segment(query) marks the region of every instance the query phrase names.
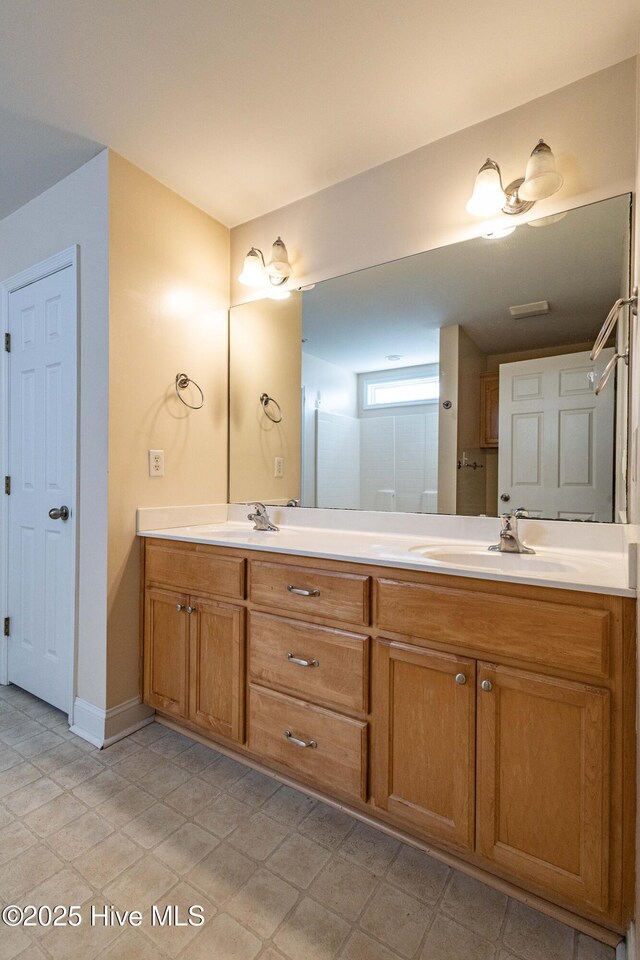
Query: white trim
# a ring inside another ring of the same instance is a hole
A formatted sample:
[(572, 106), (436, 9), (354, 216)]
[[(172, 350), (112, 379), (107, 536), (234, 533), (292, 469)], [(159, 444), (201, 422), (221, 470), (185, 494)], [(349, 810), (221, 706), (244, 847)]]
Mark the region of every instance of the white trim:
[(154, 717), (153, 711), (141, 702), (141, 698), (138, 696), (107, 710), (102, 709), (80, 698), (76, 698), (74, 704), (74, 721), (70, 728), (71, 732), (100, 748), (107, 747), (153, 721)]
[[(0, 319), (3, 334), (8, 330), (9, 304), (10, 295), (22, 288), (69, 267), (74, 271), (76, 338), (76, 470), (73, 495), (70, 499), (74, 505), (76, 543), (74, 547), (73, 573), (74, 593), (72, 666), (69, 681), (69, 722), (73, 723), (74, 698), (77, 680), (76, 673), (77, 662), (78, 630), (77, 604), (78, 592), (79, 483), (79, 428), (80, 332), (79, 259), (79, 246), (74, 244), (62, 251), (43, 260), (0, 282)], [(8, 610), (8, 506), (8, 501), (3, 494), (0, 512), (0, 529), (3, 535), (4, 546), (0, 560), (0, 605), (3, 611), (2, 618), (11, 614)], [(8, 420), (6, 416), (0, 419), (0, 472), (3, 476), (8, 474), (9, 454), (9, 441)], [(0, 394), (2, 408), (9, 414), (9, 354), (3, 351), (3, 360), (0, 366)], [(0, 634), (0, 684), (8, 684), (8, 639)]]
[(626, 941), (621, 941), (616, 950), (616, 960), (637, 960), (636, 926), (634, 921), (632, 921), (627, 932)]

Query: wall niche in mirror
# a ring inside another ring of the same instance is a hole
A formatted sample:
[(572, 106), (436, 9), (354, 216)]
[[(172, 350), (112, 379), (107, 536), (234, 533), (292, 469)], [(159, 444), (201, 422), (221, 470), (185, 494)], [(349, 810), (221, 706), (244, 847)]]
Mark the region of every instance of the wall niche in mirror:
[[(613, 339), (594, 363), (588, 358), (593, 342), (614, 300), (629, 295), (630, 197), (625, 195), (517, 226), (508, 237), (474, 239), (328, 280), (297, 296), (298, 367), (293, 356), (291, 302), (260, 301), (231, 309), (231, 500), (299, 498), (303, 506), (428, 513), (490, 515), (521, 510), (533, 517), (609, 522), (626, 518), (627, 365), (618, 360), (616, 375), (598, 397), (593, 388), (614, 351), (626, 352), (629, 319), (625, 310)], [(287, 483), (266, 476), (265, 441), (256, 446), (255, 410), (245, 408), (257, 399), (255, 378), (267, 377), (266, 359), (273, 362), (273, 384), (292, 407), (298, 402), (299, 442), (288, 434)], [(250, 315), (270, 350), (241, 346), (251, 333), (243, 318)]]

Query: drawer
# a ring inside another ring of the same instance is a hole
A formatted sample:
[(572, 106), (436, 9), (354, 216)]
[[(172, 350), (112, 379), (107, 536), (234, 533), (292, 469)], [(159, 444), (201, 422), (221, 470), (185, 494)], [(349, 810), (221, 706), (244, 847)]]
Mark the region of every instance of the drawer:
[(190, 544), (182, 548), (173, 543), (169, 546), (157, 542), (147, 543), (145, 559), (145, 578), (147, 582), (168, 587), (194, 595), (202, 593), (242, 600), (245, 594), (245, 559), (236, 557), (224, 557), (203, 547), (189, 550)]
[(377, 624), (380, 630), (453, 645), (458, 644), (495, 658), (502, 656), (542, 664), (596, 677), (607, 677), (609, 672), (610, 615), (608, 611), (592, 607), (542, 601), (435, 586), (381, 579), (376, 584)]
[(368, 704), (369, 654), (369, 638), (362, 635), (255, 612), (250, 617), (249, 640), (249, 664), (250, 678), (261, 684), (274, 687), (309, 700), (351, 711), (366, 712)]
[[(306, 777), (328, 792), (366, 800), (367, 724), (306, 702), (249, 684), (249, 727), (248, 746), (252, 753), (291, 770), (292, 775)], [(301, 746), (311, 741), (316, 746)]]
[(365, 576), (331, 572), (293, 565), (275, 564), (257, 561), (250, 564), (250, 598), (254, 603), (275, 607), (280, 611), (290, 611), (315, 617), (333, 619), (366, 626), (369, 622), (369, 612), (370, 578)]

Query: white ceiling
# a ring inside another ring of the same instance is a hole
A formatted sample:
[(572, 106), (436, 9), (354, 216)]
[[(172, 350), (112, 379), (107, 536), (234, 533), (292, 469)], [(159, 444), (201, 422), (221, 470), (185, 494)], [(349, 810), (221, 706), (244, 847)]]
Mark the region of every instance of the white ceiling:
[[(0, 217), (50, 185), (52, 175), (68, 174), (106, 144), (230, 226), (274, 209), (453, 132), (514, 107), (635, 54), (640, 23), (638, 0), (536, 0), (471, 4), (466, 0), (167, 0), (0, 0)], [(31, 124), (32, 137), (19, 146), (25, 123)]]

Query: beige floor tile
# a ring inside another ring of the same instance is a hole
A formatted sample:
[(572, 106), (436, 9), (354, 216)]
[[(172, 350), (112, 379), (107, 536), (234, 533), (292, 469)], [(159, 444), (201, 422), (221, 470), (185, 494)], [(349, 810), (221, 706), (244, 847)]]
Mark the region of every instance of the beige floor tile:
[[(357, 929), (352, 932), (343, 950), (340, 955), (340, 960), (397, 960), (398, 955), (392, 952)], [(460, 960), (465, 960), (465, 958), (460, 958)]]
[(138, 752), (142, 746), (129, 738), (125, 738), (120, 740), (108, 747), (100, 751), (100, 758), (101, 762), (108, 766), (125, 759)]
[(341, 855), (361, 866), (368, 871), (377, 875), (383, 874), (395, 856), (400, 847), (400, 842), (363, 823), (357, 823), (340, 848)]
[(146, 855), (130, 867), (115, 880), (105, 888), (104, 893), (110, 902), (121, 908), (132, 910), (136, 909), (143, 912), (156, 902), (178, 881), (176, 875), (163, 864), (151, 855)]
[(297, 890), (266, 869), (259, 869), (249, 880), (227, 903), (225, 907), (226, 911), (264, 939), (270, 938), (297, 901), (299, 894)]
[[(157, 910), (154, 924), (152, 915), (142, 928), (145, 935), (156, 945), (157, 949), (174, 958), (196, 937), (201, 935), (206, 924), (210, 922), (217, 912), (216, 907), (199, 892), (186, 883), (179, 883), (176, 887), (172, 888), (165, 897), (161, 898), (155, 906)], [(196, 905), (202, 908), (199, 914), (192, 914), (194, 920), (198, 920), (200, 914), (204, 917), (205, 925), (189, 925), (190, 908)], [(165, 914), (167, 906), (172, 908), (171, 913)], [(170, 916), (174, 922), (171, 926), (167, 920)], [(180, 923), (185, 925), (176, 925), (175, 920)], [(164, 919), (164, 924), (160, 923)]]
[(209, 783), (198, 777), (191, 777), (164, 797), (164, 801), (183, 815), (190, 818), (219, 795), (219, 791)]
[(395, 951), (407, 957), (413, 957), (417, 950), (432, 918), (432, 912), (423, 902), (388, 884), (381, 884), (373, 897), (369, 902), (360, 920), (361, 927), (369, 933)]
[(0, 873), (0, 899), (7, 903), (13, 902), (35, 887), (37, 883), (53, 874), (58, 872), (65, 864), (42, 843), (38, 843), (33, 846), (4, 865)]
[(155, 803), (154, 798), (134, 785), (129, 785), (124, 790), (113, 797), (103, 802), (96, 808), (98, 813), (107, 818), (116, 828), (120, 828), (138, 816)]
[(297, 824), (309, 814), (317, 803), (314, 799), (307, 795), (286, 785), (281, 785), (279, 789), (266, 801), (262, 808), (262, 812), (289, 827)]
[(255, 863), (227, 844), (222, 843), (203, 859), (193, 870), (189, 872), (185, 879), (202, 891), (218, 905), (222, 905), (242, 887), (256, 870)]
[(121, 761), (114, 765), (112, 769), (121, 776), (132, 782), (137, 782), (162, 762), (162, 757), (158, 754), (154, 753), (149, 750), (145, 750)]
[(235, 847), (255, 860), (264, 860), (274, 851), (287, 835), (287, 830), (280, 824), (257, 812), (251, 819), (243, 821), (229, 837), (228, 842)]
[(14, 749), (26, 759), (37, 756), (62, 744), (64, 741), (56, 734), (46, 729), (37, 735), (16, 745)]
[(37, 780), (3, 798), (5, 806), (17, 815), (23, 816), (28, 814), (54, 799), (62, 793), (62, 788), (48, 777), (41, 777)]
[(510, 899), (507, 914), (507, 921), (503, 936), (504, 946), (524, 960), (572, 960), (575, 932), (560, 922), (541, 914), (529, 907)]
[(438, 914), (426, 937), (419, 960), (467, 960), (493, 960), (496, 954), (496, 949), (494, 945), (444, 915)]
[(10, 768), (0, 772), (0, 797), (5, 798), (4, 802), (6, 807), (6, 797), (13, 792), (40, 778), (42, 774), (40, 770), (32, 764), (25, 761), (12, 766)]
[(0, 865), (20, 854), (32, 846), (38, 841), (30, 830), (17, 820), (14, 820), (6, 826), (0, 829)]
[(222, 754), (214, 749), (210, 748), (203, 744), (196, 743), (191, 747), (186, 749), (173, 758), (173, 762), (193, 774), (198, 774), (221, 758)]
[(129, 836), (146, 849), (151, 849), (161, 842), (184, 823), (184, 818), (173, 809), (162, 803), (155, 803), (136, 818), (127, 823), (122, 829)]
[(36, 721), (23, 716), (19, 722), (10, 726), (6, 729), (0, 732), (0, 740), (9, 746), (13, 746), (38, 734), (42, 733), (44, 728)]
[(204, 808), (194, 817), (195, 821), (221, 838), (225, 838), (243, 822), (251, 817), (253, 810), (250, 806), (226, 794), (222, 795)]
[(150, 744), (149, 749), (160, 754), (164, 758), (171, 758), (176, 756), (192, 746), (195, 741), (189, 737), (172, 730), (167, 730), (165, 737), (162, 740), (162, 745), (160, 748), (157, 741)]
[(111, 927), (98, 923), (92, 926), (91, 921), (91, 905), (101, 910), (104, 906), (104, 901), (98, 898), (84, 903), (81, 910), (82, 922), (80, 926), (55, 928), (50, 930), (43, 935), (41, 943), (53, 960), (92, 960), (121, 934), (121, 929), (117, 927)]
[[(16, 960), (47, 960), (47, 956), (37, 944), (33, 944), (19, 954)], [(0, 946), (0, 960), (3, 956), (2, 950)]]
[(403, 844), (397, 856), (391, 865), (387, 874), (386, 879), (410, 894), (429, 903), (433, 903), (440, 897), (449, 877), (451, 872), (449, 868), (423, 852), (413, 847)]
[(82, 754), (79, 758), (57, 770), (53, 770), (50, 775), (65, 789), (70, 790), (87, 780), (103, 772), (104, 768), (99, 762), (89, 755)]
[(161, 758), (160, 762), (148, 773), (138, 780), (138, 787), (150, 793), (158, 799), (163, 798), (190, 778), (189, 772), (169, 761)]
[(72, 860), (84, 853), (101, 841), (113, 831), (113, 827), (103, 818), (93, 811), (91, 811), (78, 818), (48, 838), (48, 845), (57, 855), (66, 860)]
[(100, 960), (162, 960), (169, 955), (159, 951), (157, 946), (136, 930), (128, 930), (119, 936), (117, 940), (100, 956)]
[(268, 868), (297, 886), (303, 888), (307, 888), (331, 856), (330, 851), (306, 837), (294, 832), (281, 844), (269, 858), (266, 864)]
[(26, 816), (24, 820), (25, 824), (39, 836), (46, 837), (55, 832), (87, 811), (87, 807), (70, 794), (62, 793), (62, 794)]
[(62, 739), (62, 743), (52, 749), (34, 757), (33, 762), (42, 772), (48, 775), (52, 772), (60, 769), (72, 761), (80, 759), (84, 755), (82, 750), (79, 749), (73, 741), (79, 739), (72, 736), (72, 740), (66, 740)]
[(239, 798), (244, 802), (256, 807), (260, 806), (279, 789), (280, 783), (272, 777), (252, 769), (243, 777), (229, 788), (229, 793)]
[(182, 956), (184, 960), (232, 960), (254, 960), (262, 946), (261, 941), (253, 934), (226, 914), (219, 914), (208, 924), (188, 947)]
[(194, 823), (186, 822), (154, 850), (154, 855), (164, 862), (179, 875), (189, 871), (219, 844), (220, 840)]
[(282, 954), (273, 947), (268, 945), (258, 956), (258, 960), (285, 960)]
[(4, 827), (14, 820), (14, 815), (0, 802), (0, 828)]
[(317, 877), (309, 889), (309, 895), (330, 909), (353, 921), (358, 917), (379, 882), (375, 876), (356, 865), (338, 856), (334, 856)]
[(301, 901), (294, 911), (284, 922), (274, 938), (274, 944), (292, 960), (333, 960), (350, 931), (350, 926), (342, 919), (308, 898)]
[(486, 939), (496, 941), (500, 934), (507, 906), (508, 899), (505, 895), (470, 877), (455, 871), (443, 898), (440, 909)]
[(164, 737), (170, 732), (168, 728), (152, 720), (153, 721), (136, 731), (128, 738), (144, 746), (148, 746), (155, 741)]
[(80, 872), (85, 879), (97, 889), (101, 889), (113, 880), (128, 867), (143, 856), (143, 851), (131, 840), (119, 833), (113, 833), (87, 852), (76, 858), (73, 862), (73, 867)]
[(121, 792), (129, 786), (129, 781), (107, 768), (101, 772), (95, 777), (82, 783), (73, 789), (73, 794), (89, 806), (96, 806)]
[(615, 960), (615, 949), (593, 939), (583, 934), (577, 933), (577, 945), (576, 960)]
[[(73, 905), (81, 906), (93, 896), (93, 891), (84, 879), (75, 871), (68, 867), (43, 880), (26, 892), (21, 899), (21, 905), (33, 904), (39, 906), (47, 906), (51, 908), (59, 904), (68, 906)], [(33, 934), (39, 937), (46, 931), (46, 927), (34, 929)]]
[(300, 832), (321, 844), (335, 849), (339, 847), (349, 833), (354, 827), (354, 820), (346, 814), (323, 803), (317, 803), (313, 810), (297, 827)]
[(2, 936), (0, 939), (0, 960), (13, 960), (19, 956), (24, 950), (28, 949), (32, 942), (25, 932), (20, 928), (8, 928), (4, 927), (2, 931)]
[(247, 770), (246, 766), (226, 756), (222, 756), (217, 762), (202, 772), (201, 776), (208, 782), (222, 790), (227, 790), (238, 780), (246, 774)]
[(24, 758), (23, 754), (12, 748), (0, 744), (0, 772), (7, 770), (19, 764), (24, 762)]

